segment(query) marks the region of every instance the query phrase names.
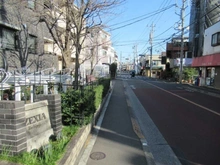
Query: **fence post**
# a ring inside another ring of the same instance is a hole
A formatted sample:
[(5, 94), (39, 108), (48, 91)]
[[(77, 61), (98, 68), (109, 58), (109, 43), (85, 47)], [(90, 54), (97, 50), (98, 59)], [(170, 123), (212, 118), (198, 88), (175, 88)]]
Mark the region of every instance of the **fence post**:
[(54, 84), (54, 94), (58, 94), (58, 85), (56, 84)]
[(23, 101), (17, 102), (19, 101), (0, 101), (0, 133), (1, 131), (0, 140), (0, 151), (4, 151), (4, 147), (5, 148), (7, 152), (8, 150), (10, 155), (16, 155), (24, 151), (27, 151), (27, 147), (26, 128), (26, 122), (24, 102)]
[(47, 95), (48, 93), (48, 86), (47, 82), (44, 81), (43, 90), (44, 88), (44, 94)]
[(21, 86), (17, 83), (15, 83), (15, 101), (21, 101)]
[(30, 99), (32, 104), (34, 101), (34, 97), (33, 99), (34, 95), (34, 89), (32, 84), (30, 87)]
[(62, 120), (61, 103), (61, 96), (58, 94), (52, 94), (50, 95), (37, 95), (37, 99), (40, 100), (48, 100), (49, 115), (50, 117), (51, 125), (53, 129), (55, 135), (57, 136), (61, 133), (62, 127)]

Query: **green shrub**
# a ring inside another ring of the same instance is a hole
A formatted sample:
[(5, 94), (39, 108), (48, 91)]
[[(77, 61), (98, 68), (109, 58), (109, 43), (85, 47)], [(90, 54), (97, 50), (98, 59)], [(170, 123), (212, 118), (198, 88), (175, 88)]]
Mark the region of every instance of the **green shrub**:
[(62, 106), (62, 112), (63, 124), (66, 125), (78, 125), (87, 124), (96, 110), (95, 105), (95, 101), (94, 103), (95, 97), (95, 91), (92, 89), (87, 88), (82, 90), (77, 90), (69, 89), (66, 93), (62, 93), (61, 97), (62, 103), (61, 108)]
[(97, 110), (102, 101), (102, 100), (107, 93), (109, 89), (110, 85), (110, 79), (99, 79), (98, 82), (99, 85), (92, 88), (88, 87), (80, 90), (69, 89), (66, 93), (61, 94), (62, 119), (64, 125), (81, 125), (88, 124), (91, 120), (95, 111)]
[(193, 79), (193, 76), (198, 75), (198, 71), (194, 68), (184, 68), (183, 72), (185, 80), (188, 80), (186, 81), (191, 80)]
[(81, 105), (83, 102), (83, 100), (81, 96), (81, 92), (79, 90), (69, 89), (66, 93), (62, 93), (61, 96), (61, 100), (62, 116), (62, 120), (64, 125), (72, 125), (79, 124), (79, 122), (81, 114), (80, 109)]
[(103, 86), (102, 98), (104, 98), (107, 94), (109, 90), (110, 86), (110, 81), (112, 81), (108, 78), (102, 78), (98, 80), (98, 84)]

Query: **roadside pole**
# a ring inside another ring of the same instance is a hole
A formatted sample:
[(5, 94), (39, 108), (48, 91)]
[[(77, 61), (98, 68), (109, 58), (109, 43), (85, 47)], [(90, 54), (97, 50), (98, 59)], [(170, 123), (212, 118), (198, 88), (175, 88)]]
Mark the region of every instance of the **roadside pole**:
[(181, 18), (181, 48), (180, 57), (180, 61), (179, 76), (179, 83), (182, 84), (183, 66), (183, 61), (184, 53), (183, 55), (184, 51), (183, 52), (184, 48), (184, 24), (185, 10), (185, 6), (186, 0), (182, 0), (182, 1), (181, 16), (180, 14)]
[(150, 44), (150, 78), (152, 78), (152, 59), (153, 45), (153, 34), (154, 28), (153, 30), (154, 26), (152, 22), (151, 29), (152, 27), (150, 34), (149, 40)]

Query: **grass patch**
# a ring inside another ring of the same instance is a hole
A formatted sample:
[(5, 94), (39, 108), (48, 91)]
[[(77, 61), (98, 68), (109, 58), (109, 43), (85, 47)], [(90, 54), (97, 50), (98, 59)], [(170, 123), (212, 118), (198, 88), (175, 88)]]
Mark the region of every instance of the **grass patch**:
[(79, 130), (79, 126), (64, 126), (62, 130), (62, 138), (59, 139), (55, 141), (50, 141), (49, 145), (45, 148), (46, 147), (42, 147), (34, 152), (25, 152), (19, 155), (15, 156), (8, 156), (10, 151), (10, 148), (4, 147), (4, 148), (0, 155), (0, 160), (5, 160), (9, 162), (20, 163), (18, 164), (27, 165), (55, 165), (58, 160), (62, 157), (65, 152), (66, 147), (68, 143), (71, 139), (77, 132)]
[(98, 85), (98, 86), (94, 88), (95, 94), (95, 108), (98, 109), (102, 101), (102, 93), (104, 88), (103, 85)]

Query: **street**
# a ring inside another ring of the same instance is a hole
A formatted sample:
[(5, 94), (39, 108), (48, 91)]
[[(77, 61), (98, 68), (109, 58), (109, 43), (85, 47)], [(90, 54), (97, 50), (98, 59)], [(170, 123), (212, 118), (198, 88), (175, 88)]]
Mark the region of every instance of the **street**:
[[(165, 153), (162, 152), (161, 147), (168, 144), (183, 165), (197, 165), (195, 164), (215, 165), (220, 164), (220, 159), (219, 155), (220, 151), (220, 117), (219, 98), (190, 90), (184, 88), (178, 84), (170, 82), (158, 81), (155, 79), (149, 79), (145, 77), (137, 76), (132, 78), (126, 73), (122, 73), (117, 76), (124, 81), (125, 85), (132, 90), (155, 125), (165, 140), (161, 141), (159, 137), (155, 137), (155, 132), (156, 128), (151, 128), (154, 126), (149, 126), (143, 116), (144, 112), (139, 112), (139, 109), (134, 108), (136, 116), (142, 131), (149, 145), (156, 162), (166, 164), (162, 158)], [(164, 159), (166, 159), (165, 155)]]

